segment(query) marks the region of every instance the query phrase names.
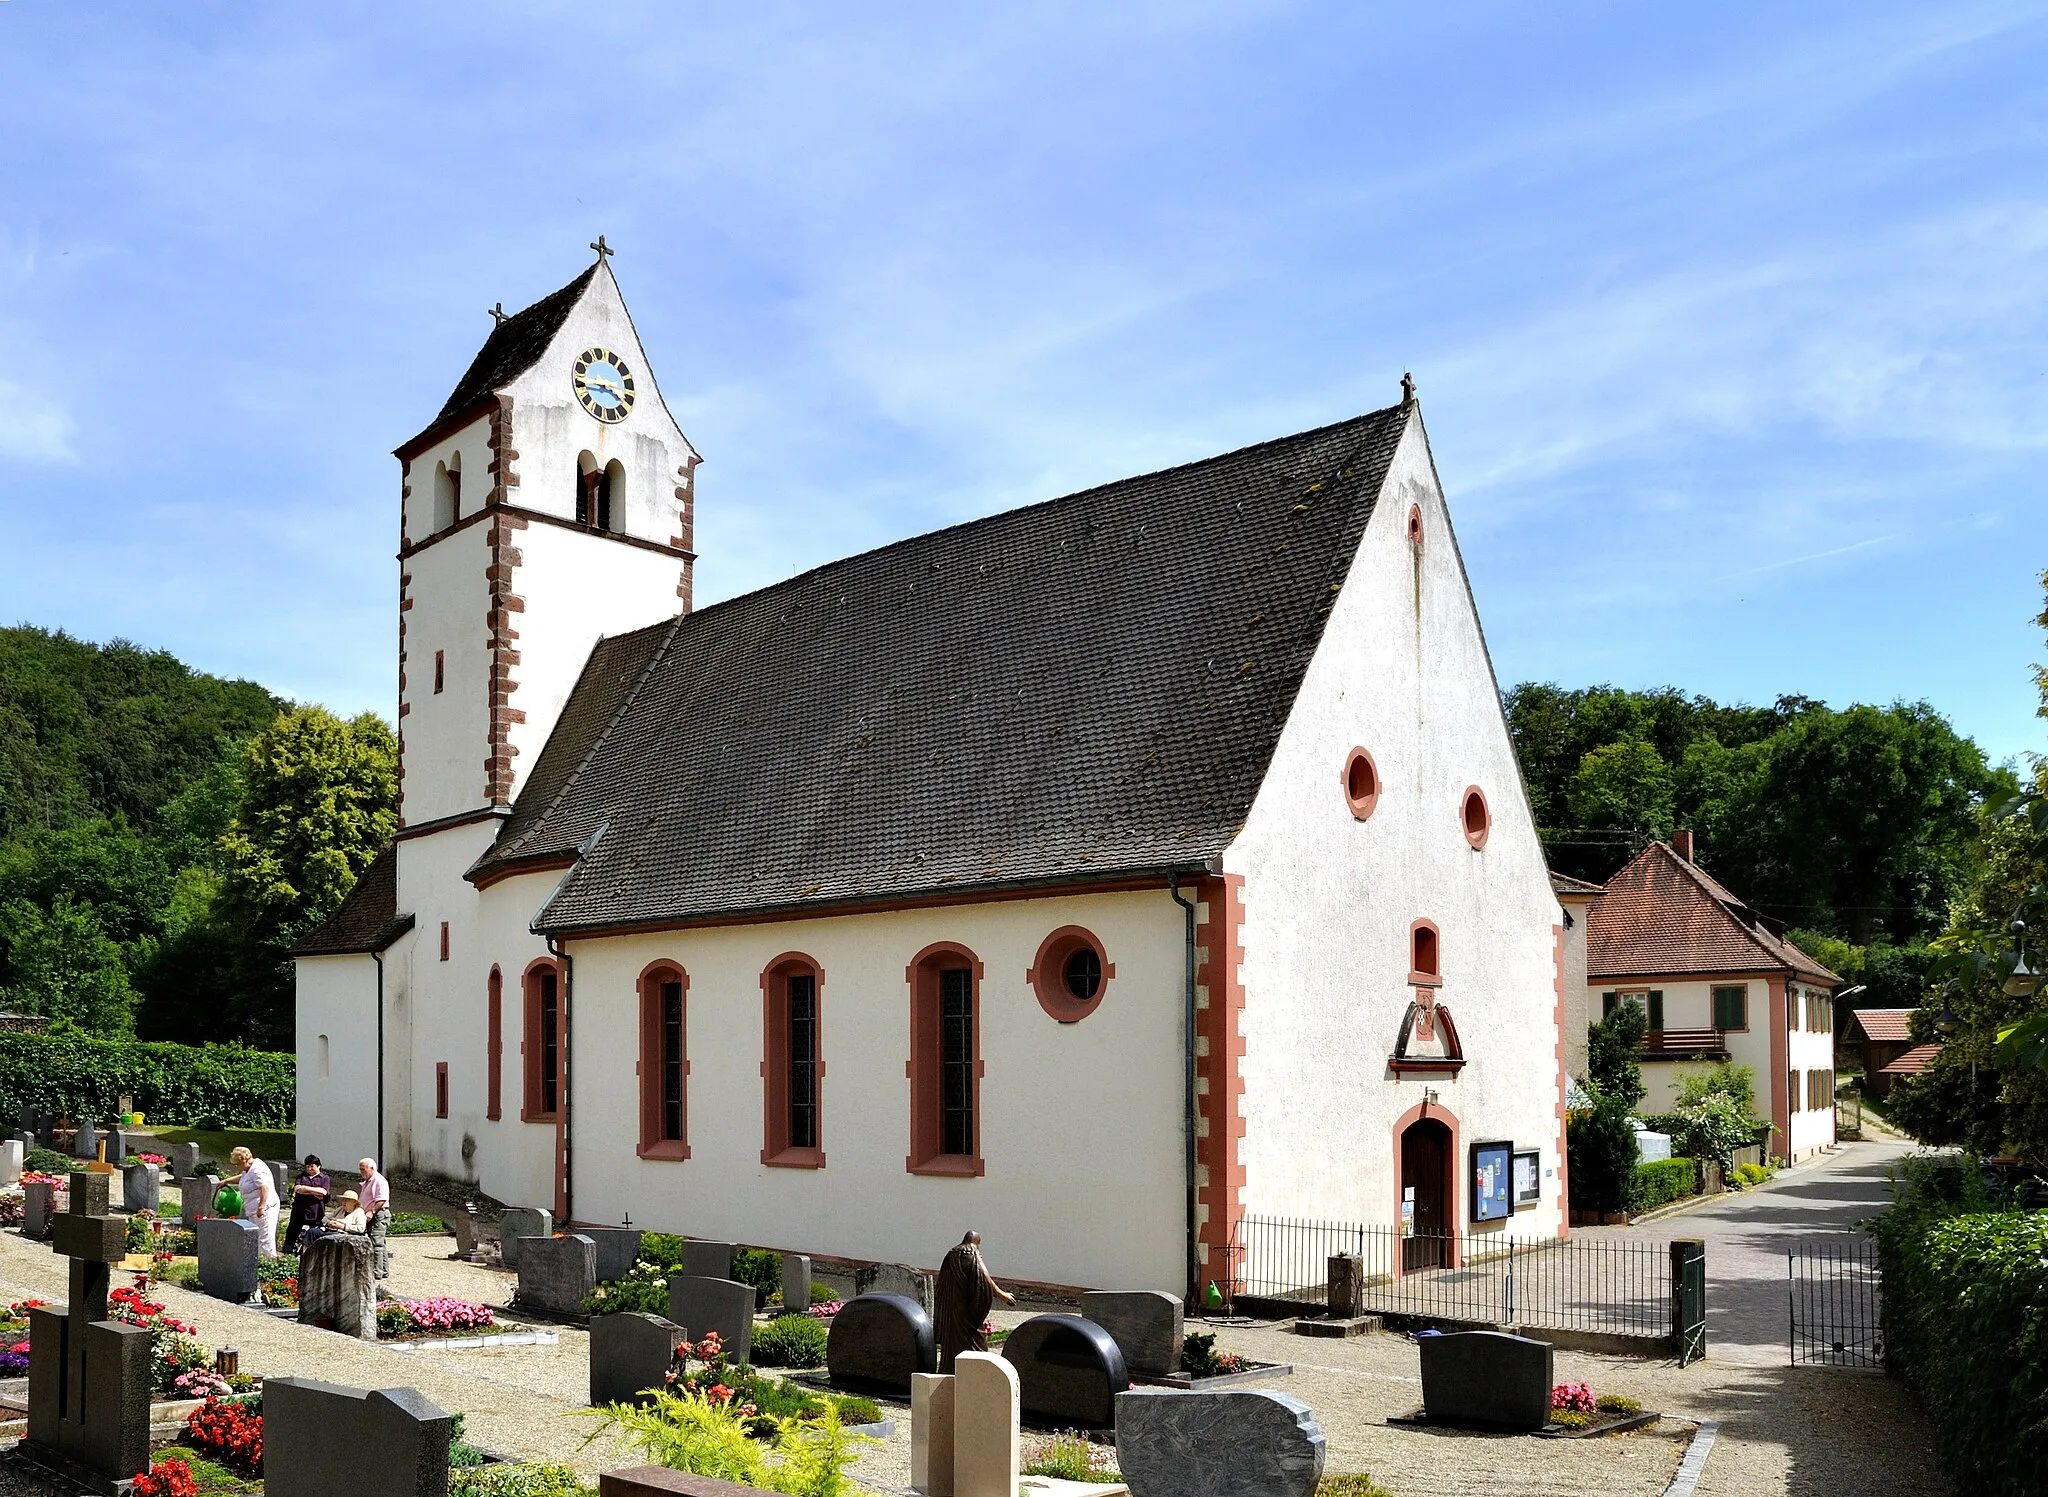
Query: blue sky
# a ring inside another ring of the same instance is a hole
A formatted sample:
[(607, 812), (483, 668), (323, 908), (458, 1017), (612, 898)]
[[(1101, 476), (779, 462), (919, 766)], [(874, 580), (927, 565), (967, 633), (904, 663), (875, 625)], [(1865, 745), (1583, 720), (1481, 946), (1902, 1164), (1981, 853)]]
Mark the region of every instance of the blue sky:
[(891, 538), (1391, 404), (1412, 368), (1501, 679), (1678, 686), (1724, 699), (1930, 700), (1999, 757), (2033, 749), (2048, 436), (2048, 13), (2016, 4), (1729, 6), (1059, 5), (250, 5), (0, 0), (0, 617), (169, 647), (194, 664), (344, 709), (394, 710), (397, 443), (429, 419), (488, 331), (487, 306), (519, 307), (576, 275), (602, 230), (664, 394), (700, 451), (699, 599), (714, 600)]

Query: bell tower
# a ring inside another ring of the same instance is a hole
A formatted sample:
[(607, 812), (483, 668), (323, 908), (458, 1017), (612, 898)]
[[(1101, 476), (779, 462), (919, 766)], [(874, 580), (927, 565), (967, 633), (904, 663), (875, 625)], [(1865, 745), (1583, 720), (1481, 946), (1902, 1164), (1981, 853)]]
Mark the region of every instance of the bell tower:
[(395, 451), (403, 467), (399, 608), (399, 709), (401, 819), (408, 831), (502, 816), (515, 800), (596, 641), (688, 611), (691, 602), (695, 470), (700, 459), (663, 402), (609, 263), (613, 252), (600, 236), (596, 261), (572, 282), (513, 315), (494, 307), (494, 329), (432, 423)]

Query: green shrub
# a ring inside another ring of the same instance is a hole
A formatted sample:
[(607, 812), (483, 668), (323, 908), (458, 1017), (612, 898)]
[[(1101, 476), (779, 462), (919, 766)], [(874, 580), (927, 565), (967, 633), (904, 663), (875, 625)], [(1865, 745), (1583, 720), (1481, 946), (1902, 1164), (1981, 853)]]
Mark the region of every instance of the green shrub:
[(389, 1219), (386, 1231), (390, 1236), (447, 1234), (450, 1230), (444, 1219), (436, 1215), (411, 1212), (393, 1212)]
[(1681, 1156), (1664, 1160), (1639, 1163), (1635, 1166), (1630, 1186), (1628, 1209), (1632, 1212), (1644, 1211), (1697, 1194), (1699, 1170), (1695, 1160)]
[(813, 1281), (809, 1289), (811, 1304), (816, 1305), (841, 1299), (840, 1292), (831, 1286), (818, 1281)]
[(583, 1298), (582, 1309), (590, 1315), (637, 1312), (667, 1315), (669, 1301), (667, 1283), (668, 1270), (641, 1258), (625, 1278), (600, 1282)]
[(1737, 1179), (1745, 1186), (1753, 1186), (1770, 1178), (1772, 1171), (1760, 1165), (1748, 1162), (1737, 1165), (1735, 1172)]
[(451, 1467), (448, 1484), (448, 1497), (583, 1497), (595, 1490), (583, 1484), (573, 1469), (564, 1465), (535, 1463), (492, 1466)]
[(68, 1175), (71, 1170), (82, 1167), (83, 1161), (54, 1150), (40, 1147), (27, 1151), (23, 1161), (23, 1170), (63, 1177)]
[(1989, 1200), (1974, 1160), (1943, 1157), (1907, 1162), (1895, 1205), (1873, 1222), (1882, 1279), (1883, 1330), (1888, 1366), (1912, 1386), (1936, 1422), (1943, 1463), (1959, 1488), (1993, 1497), (2039, 1493), (2040, 1472), (2048, 1465), (2048, 1212), (2000, 1209)]
[(295, 1056), (219, 1044), (196, 1047), (172, 1043), (102, 1040), (80, 1033), (0, 1033), (0, 1113), (15, 1117), (25, 1105), (68, 1117), (100, 1119), (115, 1116), (121, 1097), (131, 1096), (137, 1110), (156, 1120), (199, 1117), (223, 1127), (282, 1127), (291, 1123), (295, 1102)]
[(1120, 1482), (1122, 1478), (1116, 1467), (1112, 1451), (1093, 1443), (1077, 1431), (1062, 1430), (1044, 1438), (1030, 1454), (1020, 1474), (1099, 1484)]
[(759, 1366), (800, 1369), (813, 1368), (824, 1365), (828, 1332), (824, 1323), (807, 1315), (784, 1315), (755, 1333), (752, 1342), (752, 1360)]
[(850, 1428), (871, 1425), (882, 1422), (885, 1416), (879, 1405), (870, 1399), (854, 1395), (829, 1395), (828, 1400), (836, 1410), (843, 1425)]
[(1549, 1421), (1552, 1425), (1569, 1429), (1584, 1429), (1589, 1427), (1596, 1415), (1580, 1410), (1553, 1408), (1550, 1412)]
[(643, 1234), (637, 1255), (638, 1260), (668, 1271), (679, 1271), (683, 1266), (685, 1239), (679, 1234), (648, 1232)]
[(1630, 1416), (1641, 1412), (1641, 1405), (1639, 1401), (1629, 1396), (1617, 1394), (1603, 1394), (1596, 1399), (1596, 1407), (1599, 1411), (1615, 1415)]
[(610, 1435), (648, 1461), (675, 1470), (798, 1497), (855, 1497), (859, 1490), (846, 1473), (864, 1446), (880, 1442), (847, 1433), (835, 1409), (828, 1407), (820, 1419), (782, 1420), (774, 1447), (780, 1461), (772, 1460), (768, 1449), (749, 1435), (747, 1419), (728, 1406), (699, 1397), (657, 1392), (649, 1406), (615, 1405), (588, 1411), (600, 1435)]
[[(1627, 1210), (1631, 1183), (1639, 1153), (1626, 1104), (1618, 1097), (1601, 1095), (1590, 1112), (1570, 1114), (1567, 1125), (1568, 1176), (1571, 1208), (1582, 1211), (1609, 1213)], [(1626, 1004), (1617, 1009), (1617, 1015), (1634, 1007)]]
[(733, 1255), (732, 1278), (736, 1281), (752, 1285), (757, 1290), (757, 1303), (764, 1302), (769, 1294), (779, 1292), (782, 1282), (782, 1261), (780, 1253), (754, 1248), (739, 1248)]

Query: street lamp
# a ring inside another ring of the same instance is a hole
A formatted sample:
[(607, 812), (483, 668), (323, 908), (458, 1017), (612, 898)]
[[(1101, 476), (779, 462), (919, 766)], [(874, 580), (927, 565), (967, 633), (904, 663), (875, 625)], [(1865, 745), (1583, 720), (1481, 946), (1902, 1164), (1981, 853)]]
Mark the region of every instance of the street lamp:
[(2009, 996), (2017, 998), (2030, 998), (2041, 986), (2043, 975), (2027, 966), (2025, 946), (2026, 923), (2016, 911), (2008, 928), (2014, 939), (2015, 965), (2003, 983), (2003, 990)]
[(1961, 1026), (1961, 1021), (1953, 1012), (1949, 998), (1955, 986), (1953, 982), (1943, 986), (1943, 1002), (1941, 1010), (1934, 1021), (1934, 1028), (1945, 1038), (1953, 1036)]

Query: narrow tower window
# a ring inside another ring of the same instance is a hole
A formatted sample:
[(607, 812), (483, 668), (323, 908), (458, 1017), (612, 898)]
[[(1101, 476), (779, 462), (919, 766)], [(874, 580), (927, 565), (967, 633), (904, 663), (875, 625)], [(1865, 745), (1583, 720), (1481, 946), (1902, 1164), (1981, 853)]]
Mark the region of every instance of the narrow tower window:
[(687, 1024), (687, 975), (675, 966), (662, 962), (644, 972), (641, 978), (640, 1115), (639, 1157), (651, 1159), (682, 1160), (689, 1158), (687, 1139), (687, 1079), (689, 1070)]
[(435, 694), (440, 694), (444, 691), (445, 677), (445, 652), (438, 649), (435, 653), (434, 666), (434, 681), (433, 690)]
[(1435, 983), (1441, 980), (1439, 933), (1434, 924), (1420, 919), (1411, 927), (1411, 958), (1410, 981), (1414, 983)]
[(773, 961), (763, 973), (764, 1017), (764, 1134), (762, 1163), (786, 1167), (823, 1168), (822, 1115), (821, 970), (809, 957), (791, 952)]

